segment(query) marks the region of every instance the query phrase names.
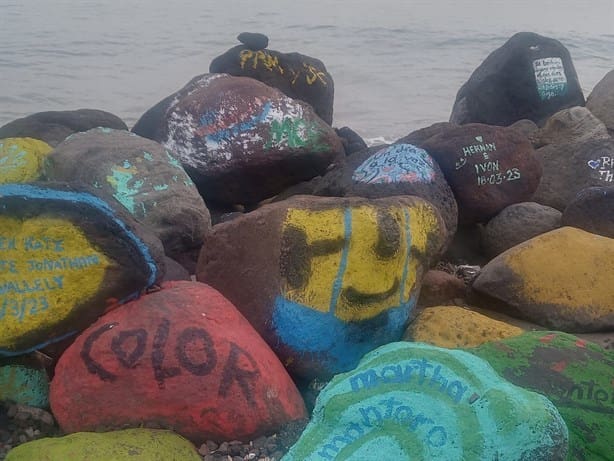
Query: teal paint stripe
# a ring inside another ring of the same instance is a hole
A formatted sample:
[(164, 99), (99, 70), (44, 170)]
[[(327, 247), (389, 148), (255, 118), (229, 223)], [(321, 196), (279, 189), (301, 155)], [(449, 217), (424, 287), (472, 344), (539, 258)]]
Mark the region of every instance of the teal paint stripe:
[(344, 210), (344, 247), (343, 249), (338, 273), (334, 282), (329, 310), (330, 313), (335, 313), (338, 300), (341, 290), (344, 275), (346, 270), (349, 251), (350, 241), (352, 233), (352, 221), (351, 208), (349, 207)]
[[(403, 297), (403, 293), (408, 275), (409, 269), (409, 265), (411, 254), (411, 246), (412, 244), (410, 228), (410, 218), (408, 210), (404, 208), (405, 224), (405, 230), (407, 253), (401, 281), (400, 292), (400, 305), (404, 304)], [(408, 295), (411, 296), (411, 293)]]

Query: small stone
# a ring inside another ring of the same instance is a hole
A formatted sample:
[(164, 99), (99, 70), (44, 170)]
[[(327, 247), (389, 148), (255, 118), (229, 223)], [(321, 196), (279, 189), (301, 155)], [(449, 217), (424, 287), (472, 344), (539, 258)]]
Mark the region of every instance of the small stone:
[(205, 456), (210, 454), (210, 452), (211, 452), (209, 448), (206, 444), (202, 444), (198, 450), (198, 451), (201, 456)]
[(237, 39), (251, 50), (256, 51), (264, 49), (268, 46), (269, 39), (266, 35), (259, 33), (241, 32), (237, 37)]
[(217, 451), (218, 453), (223, 454), (227, 454), (229, 449), (229, 445), (228, 442), (223, 442), (219, 447)]

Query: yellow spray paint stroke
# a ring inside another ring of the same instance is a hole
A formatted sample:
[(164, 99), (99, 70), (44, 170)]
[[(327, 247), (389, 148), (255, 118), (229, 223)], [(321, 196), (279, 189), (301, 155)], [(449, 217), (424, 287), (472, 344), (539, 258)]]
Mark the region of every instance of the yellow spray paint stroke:
[(284, 249), (282, 273), (285, 277), (282, 294), (287, 300), (321, 312), (334, 311), (336, 317), (346, 322), (370, 319), (389, 309), (407, 302), (415, 286), (419, 261), (411, 256), (410, 249), (425, 252), (429, 233), (437, 229), (438, 221), (432, 209), (426, 205), (380, 207), (365, 205), (346, 209), (315, 210), (289, 209), (284, 226), (285, 241), (289, 246)]
[(43, 172), (44, 164), (47, 155), (52, 151), (52, 147), (42, 141), (31, 138), (6, 138), (0, 140), (0, 184), (31, 182), (40, 178)]
[(59, 323), (68, 316), (74, 307), (97, 293), (103, 281), (106, 270), (112, 263), (107, 257), (92, 246), (81, 230), (68, 221), (55, 218), (40, 218), (21, 220), (2, 216), (0, 220), (0, 348), (10, 349), (19, 337), (40, 327)]

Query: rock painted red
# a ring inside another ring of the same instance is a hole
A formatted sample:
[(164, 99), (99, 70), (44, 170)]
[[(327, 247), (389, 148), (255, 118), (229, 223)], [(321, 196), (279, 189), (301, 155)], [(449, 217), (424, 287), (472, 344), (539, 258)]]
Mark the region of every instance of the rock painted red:
[(278, 431), (288, 422), (306, 417), (306, 411), (301, 396), (279, 360), (235, 307), (217, 291), (203, 283), (178, 281), (164, 284), (161, 291), (150, 294), (109, 313), (85, 331), (61, 357), (51, 387), (51, 407), (62, 429), (67, 432), (87, 431), (153, 424), (172, 429), (196, 443), (212, 440), (246, 440)]

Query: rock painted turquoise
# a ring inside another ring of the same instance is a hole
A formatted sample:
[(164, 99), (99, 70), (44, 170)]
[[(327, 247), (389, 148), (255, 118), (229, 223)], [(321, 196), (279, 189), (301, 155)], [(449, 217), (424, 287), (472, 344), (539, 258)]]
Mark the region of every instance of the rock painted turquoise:
[(9, 452), (6, 461), (202, 461), (195, 448), (188, 440), (170, 431), (146, 429), (128, 429), (126, 430), (103, 433), (95, 433), (81, 432), (58, 438), (45, 438), (20, 445)]
[(49, 384), (48, 377), (44, 369), (37, 368), (18, 364), (7, 364), (0, 367), (0, 401), (10, 400), (16, 403), (41, 408), (49, 408)]
[(420, 343), (397, 342), (383, 346), (366, 355), (353, 371), (335, 376), (319, 395), (311, 420), (301, 437), (281, 461), (370, 460), (420, 461), (505, 460), (557, 461), (566, 459), (568, 442), (567, 427), (553, 404), (541, 395), (518, 387), (502, 379), (486, 361), (464, 351), (444, 349)]

